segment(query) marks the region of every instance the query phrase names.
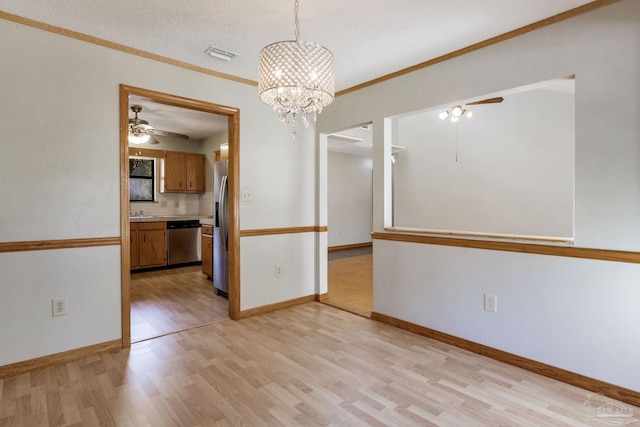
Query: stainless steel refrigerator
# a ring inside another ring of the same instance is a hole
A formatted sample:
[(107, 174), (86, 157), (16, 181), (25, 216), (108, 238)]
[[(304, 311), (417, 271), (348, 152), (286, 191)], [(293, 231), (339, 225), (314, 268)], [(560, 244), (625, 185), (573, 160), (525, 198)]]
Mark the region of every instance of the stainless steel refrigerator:
[(214, 244), (213, 251), (213, 275), (214, 293), (219, 294), (228, 295), (228, 187), (227, 183), (228, 173), (228, 160), (223, 161), (214, 162), (214, 192), (213, 196), (214, 226), (213, 240)]

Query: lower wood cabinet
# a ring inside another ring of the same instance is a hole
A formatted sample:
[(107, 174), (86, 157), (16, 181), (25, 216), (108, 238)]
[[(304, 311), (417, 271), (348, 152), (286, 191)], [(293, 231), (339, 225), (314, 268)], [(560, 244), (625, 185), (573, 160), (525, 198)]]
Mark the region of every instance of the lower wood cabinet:
[(138, 223), (130, 223), (130, 268), (133, 269), (138, 268)]
[(213, 278), (213, 227), (208, 225), (202, 225), (202, 240), (201, 244), (202, 252), (202, 269), (203, 273), (208, 277)]
[(131, 223), (131, 268), (143, 268), (161, 266), (167, 265), (166, 252), (166, 222), (155, 221), (157, 222), (149, 222)]

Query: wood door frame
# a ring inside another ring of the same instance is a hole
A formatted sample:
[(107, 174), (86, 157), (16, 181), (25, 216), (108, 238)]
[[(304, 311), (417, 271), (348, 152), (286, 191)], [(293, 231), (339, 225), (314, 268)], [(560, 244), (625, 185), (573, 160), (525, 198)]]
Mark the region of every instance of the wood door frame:
[(226, 116), (228, 117), (229, 167), (228, 173), (229, 179), (229, 209), (228, 213), (229, 221), (229, 286), (228, 290), (229, 304), (229, 317), (234, 320), (239, 319), (240, 309), (240, 235), (239, 206), (239, 144), (240, 110), (236, 108), (154, 91), (121, 84), (119, 108), (120, 116), (120, 198), (121, 260), (121, 299), (122, 321), (122, 347), (127, 348), (131, 346), (130, 285), (131, 281), (130, 264), (129, 188), (128, 159), (129, 155), (128, 134), (129, 104), (129, 95), (144, 97), (159, 103)]

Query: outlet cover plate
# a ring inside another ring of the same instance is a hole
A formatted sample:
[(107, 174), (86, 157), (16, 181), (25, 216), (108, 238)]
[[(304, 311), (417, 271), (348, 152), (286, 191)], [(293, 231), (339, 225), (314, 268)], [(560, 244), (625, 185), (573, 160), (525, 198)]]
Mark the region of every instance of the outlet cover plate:
[(252, 192), (250, 189), (244, 188), (242, 189), (241, 190), (241, 201), (244, 202), (251, 202), (253, 201), (253, 197)]
[(497, 296), (485, 293), (484, 296), (484, 307), (485, 311), (489, 311), (492, 312), (497, 313)]
[(54, 317), (57, 316), (67, 315), (68, 314), (67, 307), (67, 300), (66, 296), (61, 298), (56, 298), (52, 299), (52, 314)]

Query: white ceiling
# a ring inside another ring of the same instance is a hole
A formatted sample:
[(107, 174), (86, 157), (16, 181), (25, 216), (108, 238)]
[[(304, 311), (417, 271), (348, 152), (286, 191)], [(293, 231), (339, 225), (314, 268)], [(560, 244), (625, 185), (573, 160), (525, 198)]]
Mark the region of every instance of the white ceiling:
[[(336, 92), (437, 57), (585, 4), (592, 0), (299, 0), (300, 38), (320, 44), (332, 51), (335, 57)], [(187, 1), (165, 0), (0, 0), (0, 11), (71, 30), (182, 62), (253, 81), (257, 80), (258, 56), (262, 47), (273, 42), (295, 39), (294, 0), (191, 0)], [(211, 57), (204, 52), (210, 44), (239, 55), (231, 63)], [(150, 116), (139, 115), (153, 125), (155, 120), (149, 107)], [(177, 132), (163, 127), (156, 122), (157, 128)]]
[[(188, 135), (193, 140), (199, 140), (220, 132), (226, 131), (228, 124), (228, 120), (227, 116), (220, 115), (194, 110), (177, 107), (165, 104), (161, 104), (142, 97), (134, 96), (130, 96), (129, 101), (129, 105), (141, 105), (142, 111), (138, 114), (138, 118), (149, 122), (149, 125), (156, 129), (175, 133)], [(134, 114), (130, 109), (129, 114), (130, 119), (134, 117)]]

